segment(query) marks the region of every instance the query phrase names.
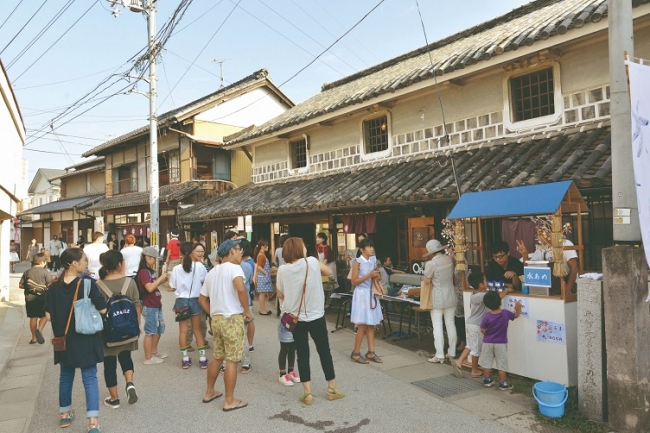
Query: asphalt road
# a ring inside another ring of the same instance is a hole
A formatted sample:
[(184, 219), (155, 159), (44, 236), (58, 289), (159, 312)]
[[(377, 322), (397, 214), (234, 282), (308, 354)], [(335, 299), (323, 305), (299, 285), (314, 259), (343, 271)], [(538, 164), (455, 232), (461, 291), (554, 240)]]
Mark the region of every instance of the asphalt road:
[[(504, 425), (483, 419), (453, 404), (445, 402), (406, 382), (392, 377), (376, 366), (354, 364), (348, 358), (354, 335), (348, 330), (329, 335), (339, 387), (347, 396), (334, 402), (326, 399), (326, 383), (313, 345), (311, 359), (314, 399), (312, 407), (305, 406), (297, 400), (302, 394), (302, 386), (285, 387), (277, 381), (277, 357), (279, 350), (277, 335), (277, 320), (275, 316), (256, 317), (255, 350), (252, 354), (252, 372), (247, 375), (239, 375), (235, 396), (250, 402), (247, 408), (227, 413), (222, 411), (223, 397), (205, 405), (201, 402), (205, 389), (206, 372), (198, 367), (198, 352), (191, 353), (195, 364), (188, 370), (181, 370), (178, 346), (178, 327), (174, 321), (170, 309), (173, 303), (173, 294), (165, 291), (162, 298), (168, 326), (158, 349), (171, 354), (162, 365), (142, 365), (143, 349), (133, 353), (135, 368), (134, 382), (139, 396), (138, 402), (131, 406), (126, 402), (123, 376), (119, 376), (118, 387), (122, 403), (119, 409), (109, 408), (100, 403), (100, 424), (104, 432), (139, 432), (217, 431), (258, 432), (317, 431), (346, 433), (387, 431), (494, 432), (501, 433), (508, 430)], [(59, 367), (53, 365), (51, 351), (30, 430), (34, 432), (57, 432)], [(85, 402), (81, 376), (77, 373), (74, 386), (73, 405), (78, 417), (67, 431), (86, 431)], [(101, 400), (108, 396), (103, 377), (103, 364), (97, 366)], [(224, 390), (221, 376), (217, 381), (217, 390)], [(49, 342), (50, 334), (49, 325), (45, 337)], [(393, 361), (398, 362), (398, 354)]]

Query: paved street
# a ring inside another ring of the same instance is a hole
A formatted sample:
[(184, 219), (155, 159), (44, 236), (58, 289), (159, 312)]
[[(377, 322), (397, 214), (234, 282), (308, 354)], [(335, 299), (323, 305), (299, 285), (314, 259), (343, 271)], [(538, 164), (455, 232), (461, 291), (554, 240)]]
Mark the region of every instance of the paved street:
[[(342, 330), (329, 335), (339, 386), (347, 395), (344, 399), (330, 402), (326, 398), (326, 385), (317, 358), (311, 358), (315, 399), (312, 407), (303, 406), (297, 399), (302, 393), (302, 386), (285, 387), (277, 382), (277, 356), (279, 348), (275, 316), (262, 317), (256, 316), (257, 329), (252, 373), (238, 376), (236, 397), (249, 401), (249, 407), (230, 413), (221, 412), (222, 398), (206, 405), (201, 403), (205, 385), (206, 372), (199, 369), (197, 352), (192, 353), (196, 364), (184, 372), (180, 367), (180, 354), (177, 349), (178, 326), (171, 320), (161, 342), (160, 351), (170, 352), (170, 357), (161, 365), (143, 366), (143, 350), (134, 353), (135, 381), (140, 401), (130, 407), (124, 398), (124, 380), (120, 377), (119, 386), (122, 405), (118, 410), (100, 406), (100, 421), (103, 431), (164, 431), (197, 430), (216, 427), (221, 431), (305, 431), (309, 429), (332, 432), (406, 431), (427, 430), (458, 432), (476, 431), (487, 432), (520, 431), (552, 431), (538, 425), (532, 412), (533, 402), (520, 394), (511, 394), (483, 388), (445, 398), (439, 397), (411, 384), (415, 381), (451, 375), (451, 366), (427, 363), (424, 354), (417, 354), (382, 341), (377, 343), (377, 351), (386, 362), (381, 365), (357, 365), (348, 360), (354, 336), (350, 330)], [(28, 320), (23, 320), (20, 335), (10, 360), (1, 374), (0, 389), (0, 431), (10, 433), (27, 431), (40, 432), (57, 430), (58, 396), (58, 366), (53, 366), (51, 345), (28, 345), (29, 337)], [(79, 416), (69, 431), (85, 431), (84, 396), (80, 375), (76, 375), (73, 399), (73, 406)], [(22, 293), (14, 287), (12, 292), (15, 308), (4, 305), (0, 313), (4, 317), (2, 340), (8, 339), (12, 323), (21, 310)], [(108, 395), (103, 380), (103, 365), (98, 365), (98, 375), (101, 399)], [(173, 303), (173, 293), (163, 292), (166, 314)], [(49, 341), (51, 332), (48, 325), (44, 338)], [(217, 383), (218, 389), (223, 390), (221, 377)], [(17, 275), (12, 281), (12, 286), (17, 286)], [(2, 352), (7, 353), (6, 346), (2, 342)]]

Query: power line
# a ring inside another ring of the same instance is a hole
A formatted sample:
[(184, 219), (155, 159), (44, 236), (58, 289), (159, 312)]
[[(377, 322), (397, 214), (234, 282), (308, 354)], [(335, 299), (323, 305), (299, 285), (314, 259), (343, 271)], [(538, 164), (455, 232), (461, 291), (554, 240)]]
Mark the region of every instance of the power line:
[[(52, 154), (60, 154), (62, 155), (65, 153), (62, 152), (46, 151), (37, 149), (24, 149), (22, 150), (28, 151), (41, 153)], [(71, 153), (66, 153), (65, 154), (70, 155), (80, 156), (83, 154)]]
[[(170, 83), (169, 80), (164, 63), (164, 62), (161, 58), (161, 64), (165, 78), (166, 82), (168, 87), (170, 87)], [(174, 106), (176, 105), (172, 94), (170, 90), (170, 92), (169, 95), (172, 101), (172, 103)]]
[[(324, 26), (298, 3), (293, 0), (290, 1), (306, 15), (315, 23), (324, 30), (332, 37), (336, 37), (328, 28)], [(342, 43), (340, 44), (349, 51), (353, 55), (363, 63), (366, 67), (370, 65), (366, 62), (350, 48), (346, 44)]]
[[(263, 0), (257, 0), (262, 4), (269, 9), (283, 20), (296, 29), (315, 43), (322, 48), (326, 48), (322, 44), (301, 29), (294, 24), (265, 3)], [(356, 73), (357, 69), (346, 61), (340, 57), (335, 53), (332, 52), (331, 54), (353, 70)]]
[[(343, 38), (347, 35), (366, 19), (369, 15), (381, 5), (386, 0), (380, 0), (376, 5), (343, 34), (319, 54), (312, 60), (290, 77), (279, 85), (278, 85), (279, 89), (292, 80), (310, 66)], [(249, 107), (267, 97), (268, 93), (254, 101), (232, 112), (211, 120), (214, 121), (224, 118), (241, 111)]]
[(23, 0), (20, 0), (13, 10), (11, 12), (4, 21), (0, 25), (0, 29), (2, 29), (2, 28), (5, 24), (11, 17), (20, 5), (22, 4)]
[(17, 81), (21, 77), (36, 63), (46, 54), (50, 51), (50, 49), (60, 41), (79, 21), (94, 7), (97, 2), (102, 0), (98, 0), (93, 3), (90, 6), (63, 34), (58, 38), (33, 62), (17, 77), (13, 81)]
[[(23, 90), (35, 88), (44, 87), (78, 80), (86, 78), (97, 75), (115, 69), (115, 67), (107, 69), (98, 72), (79, 77), (55, 82), (48, 83), (37, 85), (22, 87), (14, 87), (15, 90)], [(118, 68), (122, 66), (121, 64)]]
[(210, 43), (219, 32), (224, 25), (228, 20), (238, 6), (241, 0), (238, 1), (215, 31), (210, 38), (206, 43), (180, 78), (169, 92), (167, 96), (159, 103), (159, 107), (163, 104), (186, 75), (194, 64), (198, 59)]
[(38, 41), (67, 10), (76, 0), (69, 0), (58, 13), (46, 24), (44, 28), (40, 30), (38, 34), (27, 44), (7, 66), (7, 70), (9, 70), (30, 48)]
[(34, 18), (47, 2), (49, 0), (44, 0), (44, 1), (41, 5), (21, 28), (0, 52), (0, 56), (7, 49), (20, 34), (23, 30), (31, 21)]

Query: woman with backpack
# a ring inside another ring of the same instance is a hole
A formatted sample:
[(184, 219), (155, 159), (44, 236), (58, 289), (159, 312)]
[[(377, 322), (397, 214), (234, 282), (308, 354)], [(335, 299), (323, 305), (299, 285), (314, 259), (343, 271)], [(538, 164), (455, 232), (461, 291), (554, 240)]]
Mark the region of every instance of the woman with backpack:
[[(126, 383), (126, 390), (129, 404), (134, 404), (138, 399), (133, 381), (134, 367), (131, 355), (132, 351), (138, 350), (138, 338), (130, 342), (109, 347), (104, 334), (103, 342), (104, 360), (104, 377), (110, 396), (104, 399), (104, 405), (116, 409), (120, 407), (120, 402), (117, 389), (117, 361), (119, 361)], [(137, 321), (139, 329), (141, 306), (138, 288), (134, 280), (123, 275), (124, 261), (122, 253), (114, 250), (109, 250), (99, 255), (102, 266), (99, 270), (99, 279), (97, 283), (105, 300), (109, 301), (115, 295), (124, 294), (130, 299), (137, 312)], [(113, 313), (109, 302), (109, 316)]]
[[(91, 335), (80, 334), (76, 332), (74, 324), (73, 302), (84, 297), (84, 289), (79, 290), (84, 278), (79, 277), (86, 269), (88, 261), (82, 250), (78, 249), (66, 249), (60, 258), (64, 271), (60, 279), (51, 285), (47, 291), (45, 309), (47, 318), (51, 323), (54, 337), (65, 337), (65, 345), (54, 351), (54, 363), (60, 365), (59, 394), (59, 426), (63, 428), (70, 426), (74, 417), (74, 412), (72, 408), (72, 392), (76, 368), (80, 369), (86, 397), (86, 416), (88, 420), (88, 433), (99, 433), (98, 417), (99, 413), (99, 393), (97, 379), (97, 364), (103, 361), (104, 357), (99, 333)], [(90, 289), (89, 296), (93, 305), (102, 314), (106, 312), (106, 303), (94, 281), (90, 278)]]

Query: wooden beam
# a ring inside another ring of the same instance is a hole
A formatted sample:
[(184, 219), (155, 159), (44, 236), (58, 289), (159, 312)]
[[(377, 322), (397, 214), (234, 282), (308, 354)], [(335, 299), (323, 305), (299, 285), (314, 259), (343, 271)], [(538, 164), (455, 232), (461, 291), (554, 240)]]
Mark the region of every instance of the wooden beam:
[(329, 121), (325, 121), (319, 122), (320, 127), (321, 126), (328, 127), (332, 127), (333, 125), (333, 120), (327, 120)]
[(244, 146), (241, 148), (242, 150), (250, 161), (252, 162), (253, 160), (252, 154), (251, 154), (245, 146)]
[(459, 89), (463, 88), (464, 85), (461, 80), (455, 79), (451, 79), (453, 80), (448, 80), (447, 82), (450, 89)]

